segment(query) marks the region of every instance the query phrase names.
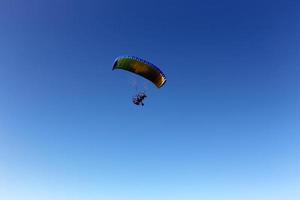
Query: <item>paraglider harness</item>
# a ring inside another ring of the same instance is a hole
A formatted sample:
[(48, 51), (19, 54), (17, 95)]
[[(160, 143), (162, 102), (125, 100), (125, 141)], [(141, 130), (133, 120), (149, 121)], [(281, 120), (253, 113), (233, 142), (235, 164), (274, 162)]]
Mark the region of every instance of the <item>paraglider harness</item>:
[(144, 102), (143, 104), (144, 99), (148, 96), (143, 92), (140, 92), (140, 93), (136, 95), (136, 96), (132, 98), (132, 102), (136, 105), (140, 105), (144, 106)]

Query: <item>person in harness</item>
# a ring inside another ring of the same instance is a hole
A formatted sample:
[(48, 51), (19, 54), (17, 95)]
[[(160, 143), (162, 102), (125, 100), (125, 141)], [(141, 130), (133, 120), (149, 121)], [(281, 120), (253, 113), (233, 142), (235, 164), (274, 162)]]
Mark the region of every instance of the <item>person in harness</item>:
[(143, 92), (141, 92), (134, 97), (133, 98), (132, 100), (135, 105), (140, 105), (144, 106), (144, 101), (143, 103), (144, 99), (148, 96)]

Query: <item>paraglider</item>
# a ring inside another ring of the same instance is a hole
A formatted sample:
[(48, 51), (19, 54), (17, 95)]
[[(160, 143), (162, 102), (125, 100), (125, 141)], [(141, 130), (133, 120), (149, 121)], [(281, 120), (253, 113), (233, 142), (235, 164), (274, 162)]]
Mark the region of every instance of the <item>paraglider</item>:
[[(148, 80), (152, 82), (157, 88), (161, 88), (166, 82), (166, 78), (164, 74), (158, 67), (151, 63), (147, 61), (137, 57), (133, 56), (121, 56), (117, 58), (116, 58), (113, 65), (113, 69), (111, 70), (120, 69), (125, 70), (131, 72)], [(134, 97), (133, 97), (132, 101), (135, 105), (139, 105), (144, 106), (144, 100), (147, 96), (144, 92), (140, 92)]]
[(134, 97), (133, 98), (132, 100), (135, 105), (140, 105), (144, 106), (144, 101), (143, 103), (144, 99), (148, 96), (143, 92), (141, 92)]

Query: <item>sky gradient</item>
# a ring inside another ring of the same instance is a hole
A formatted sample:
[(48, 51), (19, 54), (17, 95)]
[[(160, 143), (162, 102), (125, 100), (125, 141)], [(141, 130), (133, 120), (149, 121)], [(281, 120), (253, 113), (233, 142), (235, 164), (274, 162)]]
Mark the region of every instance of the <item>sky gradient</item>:
[[(300, 1), (274, 1), (261, 0), (243, 1), (233, 0), (189, 1), (127, 1), (115, 0), (87, 1), (71, 0), (0, 0), (0, 200), (9, 200), (201, 200), (300, 200)], [(132, 75), (125, 72), (111, 70), (114, 59), (123, 54), (139, 56), (154, 63), (164, 71), (168, 80), (165, 86), (159, 90), (149, 83), (148, 97), (142, 110), (131, 103), (131, 97), (135, 92), (132, 86)]]

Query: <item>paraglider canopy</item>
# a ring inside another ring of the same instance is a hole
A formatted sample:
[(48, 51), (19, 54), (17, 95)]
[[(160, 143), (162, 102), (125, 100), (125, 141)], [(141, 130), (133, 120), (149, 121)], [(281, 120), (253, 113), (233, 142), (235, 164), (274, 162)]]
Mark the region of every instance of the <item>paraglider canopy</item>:
[(115, 59), (113, 66), (113, 70), (117, 69), (121, 69), (126, 70), (141, 76), (147, 79), (157, 86), (157, 88), (161, 88), (166, 82), (166, 78), (162, 71), (156, 66), (153, 64), (147, 61), (137, 57), (133, 56), (121, 56)]

